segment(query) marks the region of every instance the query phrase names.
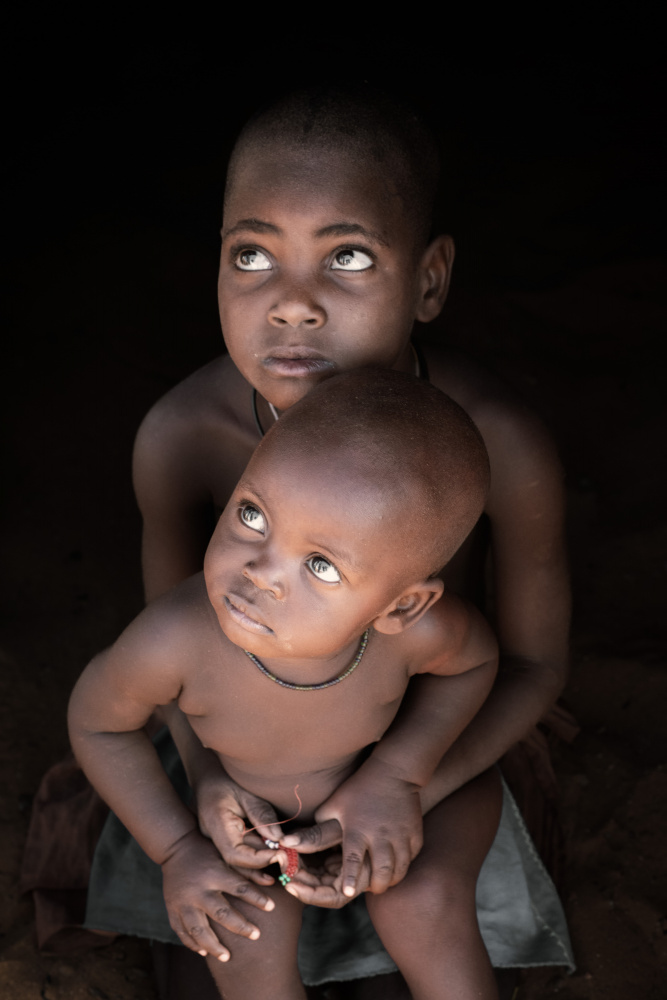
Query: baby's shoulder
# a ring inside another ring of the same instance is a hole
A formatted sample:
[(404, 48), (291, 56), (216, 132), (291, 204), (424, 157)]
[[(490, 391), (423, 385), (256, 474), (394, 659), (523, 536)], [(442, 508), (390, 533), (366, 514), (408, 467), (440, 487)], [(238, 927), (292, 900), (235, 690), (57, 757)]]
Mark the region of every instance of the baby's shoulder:
[(160, 663), (165, 670), (170, 666), (179, 669), (193, 661), (210, 645), (211, 637), (215, 630), (214, 612), (208, 599), (203, 571), (187, 579), (145, 607), (118, 639), (116, 644), (127, 658), (137, 658), (135, 662)]
[(470, 654), (472, 649), (478, 650), (483, 647), (493, 651), (495, 644), (490, 627), (479, 611), (473, 604), (453, 593), (446, 590), (439, 599), (421, 618), (416, 624), (403, 633), (404, 654), (410, 663), (410, 673), (457, 674), (470, 668)]

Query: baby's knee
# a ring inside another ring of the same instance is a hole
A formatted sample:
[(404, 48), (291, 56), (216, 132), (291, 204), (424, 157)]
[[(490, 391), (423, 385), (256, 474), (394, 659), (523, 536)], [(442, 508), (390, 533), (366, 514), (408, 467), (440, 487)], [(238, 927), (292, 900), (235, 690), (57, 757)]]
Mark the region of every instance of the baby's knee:
[(454, 935), (473, 921), (476, 927), (476, 878), (455, 866), (450, 868), (441, 865), (436, 867), (424, 865), (409, 873), (401, 883), (381, 895), (375, 896), (367, 895), (369, 911), (373, 920), (398, 919), (414, 926), (437, 923), (440, 928), (450, 927)]

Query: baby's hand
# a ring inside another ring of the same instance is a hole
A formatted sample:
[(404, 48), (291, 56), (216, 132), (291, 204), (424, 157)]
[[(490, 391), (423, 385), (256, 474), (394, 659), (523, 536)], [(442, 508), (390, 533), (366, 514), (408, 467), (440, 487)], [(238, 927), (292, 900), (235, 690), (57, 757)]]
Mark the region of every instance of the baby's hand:
[(422, 848), (422, 817), (418, 786), (403, 779), (388, 765), (371, 755), (358, 771), (347, 780), (316, 812), (317, 825), (280, 838), (281, 846), (296, 847), (300, 853), (316, 852), (342, 841), (342, 865), (337, 886), (349, 900), (367, 887), (362, 884), (362, 873), (367, 858), (370, 867), (369, 892), (381, 893), (404, 878), (411, 862)]
[[(274, 909), (274, 902), (239, 873), (230, 869), (222, 860), (212, 843), (194, 829), (177, 843), (170, 857), (162, 864), (164, 897), (171, 926), (184, 945), (202, 955), (210, 954), (222, 961), (228, 961), (231, 952), (220, 942), (209, 921), (214, 921), (231, 932), (255, 940), (261, 932), (231, 905), (227, 897), (235, 896), (267, 912)], [(276, 851), (269, 851), (272, 858), (276, 856)]]
[[(220, 769), (198, 785), (196, 796), (200, 830), (207, 837), (211, 839), (228, 865), (243, 867), (247, 870), (247, 878), (259, 885), (271, 885), (275, 880), (261, 869), (271, 864), (275, 856), (275, 851), (264, 847), (263, 838), (278, 841), (282, 833), (280, 825), (276, 825), (277, 815), (270, 804), (239, 786)], [(260, 848), (255, 848), (245, 839), (246, 819), (248, 828), (256, 827), (261, 839), (251, 838)]]

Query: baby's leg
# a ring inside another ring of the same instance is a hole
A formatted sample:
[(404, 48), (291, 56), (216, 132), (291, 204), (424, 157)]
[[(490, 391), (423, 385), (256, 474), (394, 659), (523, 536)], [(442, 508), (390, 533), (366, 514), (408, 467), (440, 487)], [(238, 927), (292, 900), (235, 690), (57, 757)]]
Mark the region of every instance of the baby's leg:
[(213, 925), (218, 936), (231, 953), (231, 959), (223, 963), (211, 957), (207, 958), (208, 966), (223, 1000), (305, 1000), (306, 994), (299, 975), (297, 963), (297, 945), (302, 919), (303, 905), (278, 884), (263, 890), (275, 901), (275, 909), (268, 914), (234, 897), (233, 906), (261, 930), (261, 937), (254, 941), (229, 932), (219, 925)]
[(401, 883), (380, 895), (367, 894), (366, 899), (372, 921), (385, 947), (406, 979), (414, 1000), (493, 1000), (498, 995), (490, 962), (480, 934), (476, 915), (475, 892), (478, 875), (496, 833), (502, 802), (502, 791), (498, 772), (493, 769), (479, 776), (430, 811), (424, 819), (424, 846)]

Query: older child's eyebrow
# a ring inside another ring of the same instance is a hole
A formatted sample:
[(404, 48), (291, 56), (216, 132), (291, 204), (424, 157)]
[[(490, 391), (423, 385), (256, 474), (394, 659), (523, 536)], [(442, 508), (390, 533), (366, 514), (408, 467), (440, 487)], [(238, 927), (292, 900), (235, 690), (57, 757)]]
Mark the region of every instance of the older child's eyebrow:
[(249, 218), (240, 220), (233, 226), (227, 229), (222, 230), (222, 240), (238, 232), (251, 232), (260, 235), (268, 233), (281, 235), (282, 231), (279, 227), (271, 223), (266, 222), (256, 218)]
[(318, 238), (333, 237), (339, 237), (359, 235), (379, 244), (385, 247), (389, 246), (385, 238), (379, 232), (369, 230), (357, 223), (352, 223), (338, 222), (322, 228), (316, 231), (315, 236)]

